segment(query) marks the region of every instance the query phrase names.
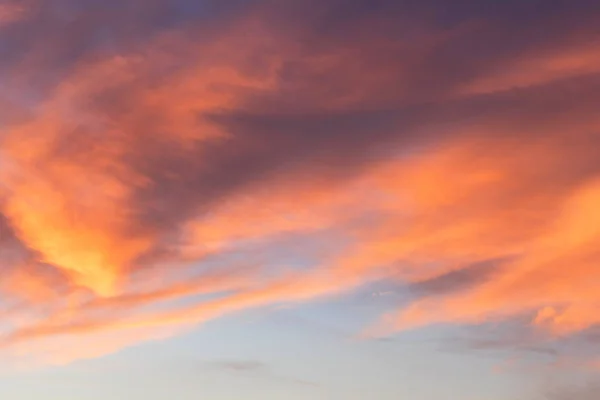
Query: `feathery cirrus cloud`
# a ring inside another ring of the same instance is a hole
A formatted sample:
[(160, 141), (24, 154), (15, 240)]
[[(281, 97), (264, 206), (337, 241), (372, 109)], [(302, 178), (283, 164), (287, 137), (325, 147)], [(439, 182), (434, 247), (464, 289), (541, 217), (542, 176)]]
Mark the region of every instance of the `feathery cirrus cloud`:
[[(0, 139), (0, 254), (2, 265), (0, 345), (5, 353), (54, 363), (102, 355), (142, 341), (171, 336), (228, 313), (283, 302), (299, 302), (342, 293), (380, 279), (393, 279), (419, 292), (412, 303), (383, 317), (377, 333), (444, 323), (475, 324), (526, 317), (533, 329), (551, 337), (575, 336), (597, 325), (600, 225), (600, 120), (596, 109), (600, 99), (600, 51), (594, 2), (576, 1), (534, 6), (525, 2), (494, 2), (496, 10), (472, 1), (453, 6), (434, 0), (411, 6), (394, 1), (235, 2), (226, 7), (213, 1), (192, 10), (187, 2), (108, 2), (88, 8), (67, 0), (51, 4), (34, 2), (9, 23), (3, 23), (1, 81), (5, 90)], [(285, 234), (300, 240), (322, 234), (328, 242), (302, 269), (275, 242)], [(69, 341), (68, 351), (58, 344)]]

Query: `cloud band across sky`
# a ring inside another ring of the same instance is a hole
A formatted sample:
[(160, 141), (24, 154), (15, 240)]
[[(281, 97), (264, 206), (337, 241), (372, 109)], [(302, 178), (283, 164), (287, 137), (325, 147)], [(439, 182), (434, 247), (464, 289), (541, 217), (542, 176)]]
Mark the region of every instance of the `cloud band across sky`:
[[(160, 1), (92, 2), (87, 8), (74, 1), (29, 2), (1, 7), (0, 119), (0, 255), (2, 263), (0, 345), (5, 355), (61, 362), (106, 354), (138, 342), (175, 335), (216, 317), (244, 309), (335, 296), (386, 278), (417, 293), (409, 305), (381, 317), (381, 323), (364, 329), (379, 334), (443, 323), (464, 325), (518, 321), (545, 340), (582, 336), (600, 325), (600, 252), (600, 59), (598, 5), (591, 1), (525, 2), (425, 1), (412, 6), (396, 1), (252, 1), (223, 4)], [(66, 340), (70, 350), (57, 351)], [(290, 243), (303, 247), (299, 256)]]

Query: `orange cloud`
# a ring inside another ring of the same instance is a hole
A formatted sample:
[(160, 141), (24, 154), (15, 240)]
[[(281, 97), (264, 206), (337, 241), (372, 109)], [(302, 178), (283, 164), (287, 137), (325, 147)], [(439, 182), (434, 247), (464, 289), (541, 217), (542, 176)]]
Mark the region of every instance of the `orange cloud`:
[[(348, 256), (363, 266), (370, 257), (380, 254), (386, 258), (374, 262), (397, 262), (397, 273), (410, 281), (428, 279), (443, 275), (453, 268), (463, 268), (480, 260), (503, 258), (502, 266), (492, 279), (468, 289), (417, 301), (388, 320), (396, 330), (436, 323), (477, 323), (537, 312), (535, 323), (561, 335), (576, 333), (599, 323), (593, 312), (600, 300), (594, 288), (597, 280), (595, 265), (598, 261), (597, 244), (600, 239), (595, 206), (598, 202), (598, 186), (594, 173), (569, 174), (574, 159), (566, 158), (567, 150), (554, 148), (554, 143), (539, 143), (523, 142), (510, 153), (492, 150), (503, 146), (500, 140), (483, 153), (469, 145), (474, 152), (462, 152), (458, 158), (448, 158), (448, 152), (440, 152), (435, 163), (437, 173), (431, 174), (426, 161), (417, 160), (414, 186), (399, 179), (401, 190), (415, 197), (413, 217), (406, 218), (405, 228), (388, 230), (377, 248), (365, 248), (365, 254), (358, 257)], [(594, 166), (595, 155), (581, 151), (575, 155), (583, 165)], [(556, 187), (561, 173), (570, 180)], [(535, 167), (545, 163), (545, 169), (527, 169), (523, 162)], [(574, 135), (571, 139), (574, 147), (579, 139)]]
[(27, 2), (11, 1), (7, 2), (3, 2), (0, 6), (0, 27), (8, 25), (21, 19), (27, 11)]
[[(555, 336), (573, 336), (600, 323), (595, 311), (600, 303), (597, 292), (600, 188), (598, 93), (598, 53), (590, 43), (566, 46), (582, 36), (565, 28), (564, 39), (554, 47), (534, 40), (497, 53), (469, 51), (479, 36), (496, 41), (497, 22), (460, 24), (444, 30), (429, 20), (426, 32), (377, 19), (358, 24), (351, 39), (331, 33), (316, 41), (307, 27), (314, 16), (297, 5), (299, 23), (282, 32), (279, 9), (258, 11), (210, 29), (190, 27), (163, 31), (114, 54), (91, 51), (69, 61), (62, 74), (44, 87), (36, 104), (25, 104), (22, 118), (7, 120), (0, 137), (0, 201), (1, 255), (9, 270), (0, 288), (7, 318), (3, 324), (2, 351), (58, 362), (99, 356), (139, 342), (173, 336), (213, 318), (250, 308), (336, 295), (384, 278), (418, 293), (411, 305), (384, 318), (382, 330), (392, 331), (441, 323), (482, 323), (528, 316), (533, 327)], [(328, 236), (308, 267), (298, 268), (278, 240), (286, 236), (306, 239), (321, 234)], [(37, 53), (16, 61), (21, 66), (15, 86), (36, 69)], [(67, 351), (54, 344), (76, 337)], [(102, 338), (103, 347), (88, 345)]]
[(574, 45), (570, 43), (565, 48), (555, 49), (539, 54), (527, 54), (520, 59), (515, 60), (503, 70), (490, 76), (486, 76), (469, 83), (464, 90), (465, 94), (484, 93), (506, 90), (512, 90), (529, 86), (542, 85), (550, 82), (582, 75), (593, 74), (600, 71), (600, 55), (596, 41), (588, 43), (583, 39)]

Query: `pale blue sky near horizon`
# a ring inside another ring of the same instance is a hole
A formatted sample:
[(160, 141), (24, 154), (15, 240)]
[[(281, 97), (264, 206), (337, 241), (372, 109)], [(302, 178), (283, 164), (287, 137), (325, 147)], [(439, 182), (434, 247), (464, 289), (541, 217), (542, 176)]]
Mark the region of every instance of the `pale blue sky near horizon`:
[(444, 349), (440, 342), (444, 328), (434, 328), (398, 335), (388, 340), (361, 340), (353, 337), (371, 314), (370, 310), (360, 310), (364, 303), (345, 301), (343, 297), (331, 304), (299, 305), (277, 310), (258, 310), (242, 312), (207, 323), (194, 331), (177, 338), (141, 344), (114, 354), (95, 359), (78, 361), (66, 366), (36, 368), (17, 375), (3, 373), (0, 379), (0, 397), (28, 400), (46, 399), (55, 400), (137, 399), (156, 400), (174, 397), (182, 400), (204, 398), (213, 400), (254, 399), (341, 399), (358, 400), (368, 398), (389, 399), (437, 400), (458, 392), (464, 399), (515, 400), (532, 397), (544, 381), (538, 377), (497, 370), (510, 357), (502, 351), (492, 356), (471, 351)]

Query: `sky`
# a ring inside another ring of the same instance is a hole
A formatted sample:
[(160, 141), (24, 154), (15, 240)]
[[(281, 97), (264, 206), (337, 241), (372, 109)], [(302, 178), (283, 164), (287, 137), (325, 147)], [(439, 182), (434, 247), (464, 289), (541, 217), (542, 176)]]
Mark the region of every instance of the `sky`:
[(600, 388), (600, 1), (587, 0), (0, 0), (0, 398), (26, 400), (280, 400), (593, 400)]

